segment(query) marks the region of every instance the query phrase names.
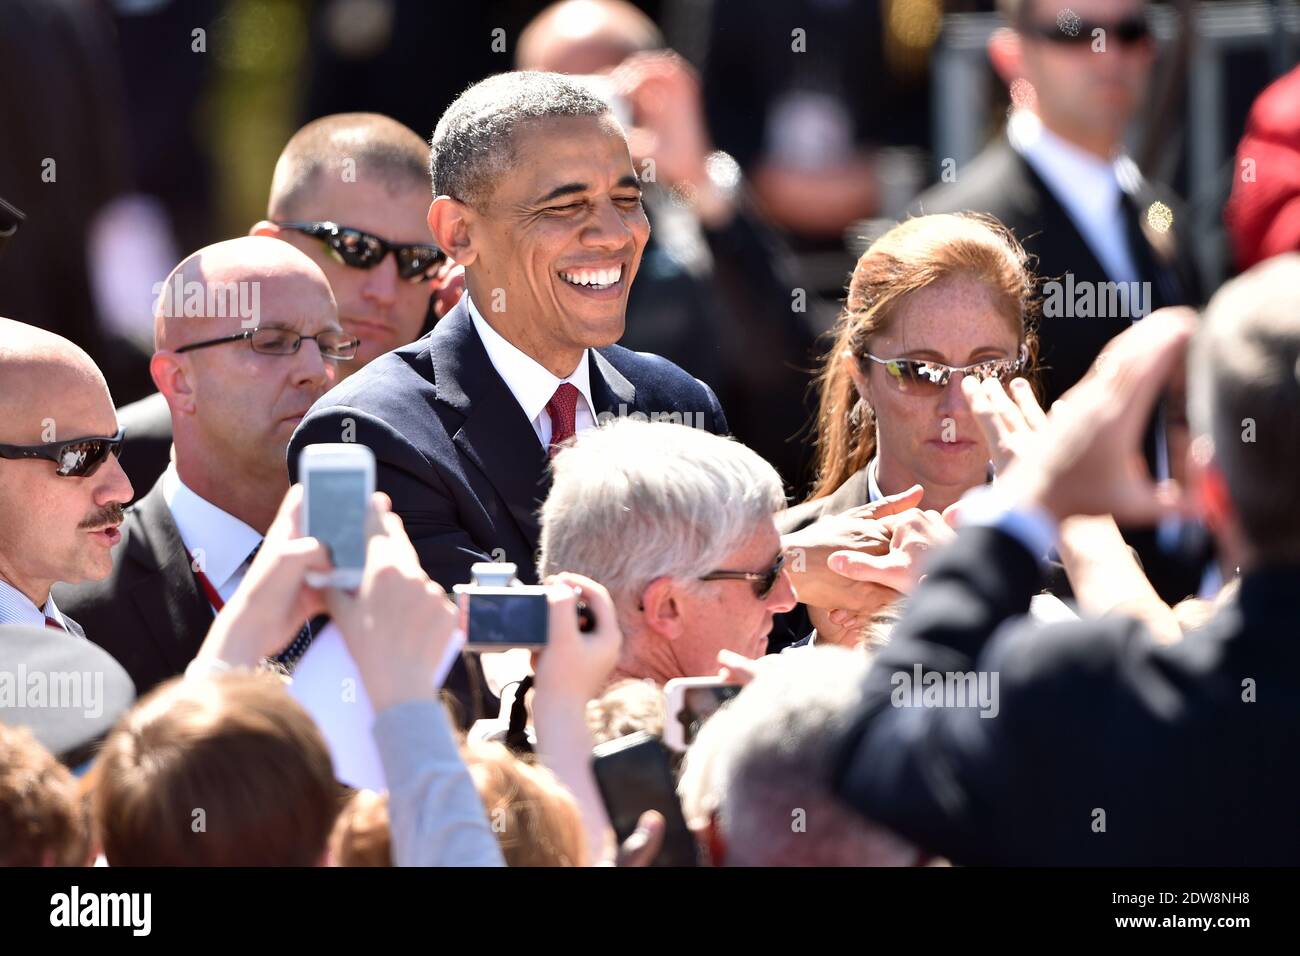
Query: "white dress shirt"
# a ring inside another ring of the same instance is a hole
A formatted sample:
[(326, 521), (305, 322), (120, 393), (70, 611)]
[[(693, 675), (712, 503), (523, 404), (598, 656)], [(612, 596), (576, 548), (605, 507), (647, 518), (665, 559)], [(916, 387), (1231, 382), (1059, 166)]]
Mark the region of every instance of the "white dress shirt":
[(73, 633), (55, 604), (52, 595), (48, 596), (43, 609), (36, 605), (20, 591), (4, 580), (0, 580), (0, 624), (19, 624), (46, 627), (46, 616), (57, 622), (66, 632)]
[(1122, 183), (1135, 184), (1137, 174), (1131, 160), (1122, 155), (1107, 161), (1065, 140), (1044, 127), (1038, 116), (1027, 110), (1017, 110), (1008, 121), (1008, 137), (1011, 144), (1026, 160), (1059, 201), (1111, 280), (1117, 282), (1141, 281), (1141, 277), (1130, 250), (1120, 203)]
[(249, 556), (262, 540), (262, 535), (239, 519), (227, 513), (198, 495), (181, 480), (173, 462), (163, 474), (163, 494), (183, 542), (194, 563), (202, 570), (225, 603), (235, 593), (247, 570)]
[(489, 359), (521, 407), (543, 447), (549, 447), (552, 431), (550, 416), (545, 409), (561, 383), (570, 382), (582, 394), (575, 411), (575, 434), (595, 426), (594, 407), (590, 387), (589, 364), (589, 350), (584, 350), (576, 369), (567, 378), (558, 378), (542, 365), (507, 340), (483, 319), (467, 292), (466, 299), (473, 324), (488, 354)]

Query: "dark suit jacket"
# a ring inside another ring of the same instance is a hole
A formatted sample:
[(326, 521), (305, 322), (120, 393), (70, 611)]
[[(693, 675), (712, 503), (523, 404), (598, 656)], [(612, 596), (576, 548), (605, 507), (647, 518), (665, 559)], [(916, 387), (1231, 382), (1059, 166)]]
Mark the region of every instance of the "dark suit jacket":
[(122, 527), (123, 539), (114, 550), (112, 573), (104, 581), (55, 586), (55, 602), (83, 623), (88, 638), (111, 654), (130, 675), (140, 696), (165, 679), (181, 674), (196, 654), (213, 621), (213, 611), (192, 573), (191, 560), (165, 501), (160, 480), (127, 511)]
[[(1121, 617), (1041, 626), (1022, 618), (1039, 583), (1039, 565), (1022, 545), (996, 529), (968, 529), (936, 560), (867, 678), (861, 716), (848, 736), (836, 781), (837, 790), (867, 816), (958, 864), (1293, 865), (1300, 860), (1300, 777), (1294, 757), (1300, 745), (1300, 644), (1294, 637), (1300, 614), (1300, 566), (1267, 568), (1245, 577), (1237, 600), (1174, 646), (1156, 645), (1139, 622)], [(926, 671), (998, 674), (997, 716), (980, 717), (980, 708), (896, 706), (907, 699), (902, 679), (918, 664)]]
[(165, 398), (160, 392), (117, 409), (118, 422), (126, 430), (120, 462), (132, 484), (136, 499), (142, 498), (154, 485), (170, 463), (173, 436), (170, 410)]
[[(490, 560), (515, 562), (520, 580), (531, 584), (536, 578), (535, 554), (539, 536), (537, 511), (549, 488), (548, 457), (517, 401), (493, 366), (473, 326), (465, 297), (426, 336), (377, 359), (319, 399), (295, 432), (288, 451), (291, 478), (297, 482), (298, 456), (307, 444), (353, 440), (371, 448), (377, 459), (377, 488), (390, 495), (427, 573), (446, 588), (469, 581), (471, 563)], [(596, 415), (630, 413), (701, 414), (700, 423), (714, 433), (726, 433), (726, 420), (711, 389), (661, 357), (613, 346), (590, 352), (590, 382)]]
[[(917, 210), (926, 214), (965, 211), (988, 212), (1009, 228), (1037, 262), (1031, 262), (1040, 284), (1054, 280), (1062, 284), (1067, 299), (1071, 288), (1111, 281), (1098, 260), (1053, 192), (1003, 134), (959, 172), (957, 181), (928, 190), (917, 202)], [(1163, 236), (1138, 223), (1139, 213), (1158, 200), (1177, 211), (1177, 203), (1164, 188), (1143, 180), (1128, 200), (1131, 206), (1127, 233), (1133, 260), (1143, 280), (1151, 283), (1151, 309), (1180, 304), (1198, 306), (1202, 303), (1201, 284), (1180, 224), (1186, 220), (1175, 211), (1173, 226)], [(1109, 306), (1098, 297), (1101, 313), (1086, 318), (1069, 314), (1038, 318), (1040, 385), (1045, 408), (1081, 379), (1106, 343), (1132, 324), (1131, 314), (1106, 314)], [(1171, 604), (1196, 593), (1211, 553), (1208, 536), (1191, 535), (1171, 553), (1160, 548), (1154, 531), (1126, 531), (1125, 538), (1138, 554), (1153, 586)], [(1148, 435), (1148, 463), (1155, 469), (1155, 430)]]
[[(991, 214), (1009, 228), (1037, 263), (1031, 263), (1040, 282), (1072, 274), (1074, 282), (1102, 283), (1110, 279), (1059, 200), (1004, 135), (997, 138), (961, 171), (956, 182), (933, 187), (916, 201), (917, 212), (927, 214), (971, 211)], [(1104, 345), (1132, 323), (1130, 315), (1100, 315), (1088, 318), (1068, 316), (1042, 317), (1039, 322), (1041, 381), (1046, 408), (1081, 378)], [(1174, 225), (1162, 237), (1133, 223), (1129, 233), (1134, 262), (1145, 281), (1152, 282), (1152, 309), (1168, 305), (1201, 305), (1201, 284), (1180, 227), (1183, 217), (1174, 215)], [(1144, 181), (1130, 198), (1137, 210), (1146, 210), (1156, 199), (1175, 208), (1173, 198), (1162, 188)]]

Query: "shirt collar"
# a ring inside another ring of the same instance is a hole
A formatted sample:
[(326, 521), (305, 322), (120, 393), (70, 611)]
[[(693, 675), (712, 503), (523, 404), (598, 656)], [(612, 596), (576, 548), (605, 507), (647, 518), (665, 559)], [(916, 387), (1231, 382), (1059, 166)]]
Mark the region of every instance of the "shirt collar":
[(472, 321), (492, 364), (522, 408), (529, 422), (534, 422), (549, 403), (559, 385), (564, 382), (572, 383), (580, 392), (594, 419), (595, 411), (590, 388), (589, 349), (585, 349), (576, 369), (567, 378), (558, 378), (534, 359), (508, 341), (487, 322), (478, 311), (471, 297), (466, 292), (466, 299)]
[(252, 552), (262, 541), (262, 535), (239, 519), (225, 512), (200, 496), (184, 484), (172, 462), (163, 474), (163, 495), (186, 549), (193, 556), (202, 551), (201, 567), (212, 586), (219, 591), (244, 564)]
[(1044, 126), (1040, 118), (1031, 111), (1022, 109), (1014, 112), (1008, 123), (1007, 136), (1012, 145), (1029, 163), (1050, 188), (1058, 200), (1076, 217), (1092, 219), (1114, 216), (1118, 207), (1121, 175), (1127, 172), (1128, 161), (1121, 155), (1107, 161), (1067, 141)]
[(61, 613), (55, 604), (51, 594), (47, 599), (44, 608), (38, 607), (20, 591), (5, 581), (0, 580), (0, 623), (24, 624), (45, 627), (45, 618), (49, 617), (59, 623), (65, 630), (69, 630)]

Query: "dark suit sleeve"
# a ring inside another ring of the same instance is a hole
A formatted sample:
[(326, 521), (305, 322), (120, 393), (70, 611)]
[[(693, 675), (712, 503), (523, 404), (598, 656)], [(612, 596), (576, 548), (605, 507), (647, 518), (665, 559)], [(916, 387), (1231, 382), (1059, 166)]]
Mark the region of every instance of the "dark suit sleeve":
[[(867, 817), (948, 858), (964, 864), (1035, 862), (1048, 841), (1035, 842), (1036, 835), (1061, 829), (1067, 811), (1071, 816), (1069, 834), (1075, 833), (1074, 810), (1062, 809), (1072, 794), (1052, 768), (1062, 749), (1055, 720), (1071, 708), (1059, 694), (1064, 687), (1086, 700), (1093, 685), (1078, 661), (1089, 660), (1101, 683), (1108, 683), (1111, 643), (1104, 631), (1138, 627), (1134, 622), (1075, 622), (1043, 628), (1024, 617), (1040, 582), (1037, 562), (1017, 541), (994, 529), (965, 529), (909, 599), (908, 609), (867, 677), (862, 712), (842, 751), (835, 787)], [(925, 706), (914, 694), (923, 694), (924, 681), (917, 683), (918, 665), (922, 675), (930, 672), (970, 674), (992, 693), (961, 706)], [(1086, 814), (1079, 812), (1077, 832), (1086, 834)]]
[(712, 430), (714, 434), (723, 435), (730, 435), (730, 429), (720, 403), (713, 389), (706, 383), (697, 379), (698, 384), (704, 389), (708, 401), (711, 419), (714, 426)]
[(470, 564), (491, 560), (485, 548), (473, 541), (460, 522), (456, 497), (428, 458), (397, 430), (381, 418), (349, 406), (332, 406), (311, 411), (295, 432), (288, 451), (290, 480), (298, 482), (298, 458), (305, 445), (345, 440), (368, 446), (376, 457), (376, 487), (390, 496), (394, 512), (399, 514), (426, 573), (445, 588), (470, 580)]

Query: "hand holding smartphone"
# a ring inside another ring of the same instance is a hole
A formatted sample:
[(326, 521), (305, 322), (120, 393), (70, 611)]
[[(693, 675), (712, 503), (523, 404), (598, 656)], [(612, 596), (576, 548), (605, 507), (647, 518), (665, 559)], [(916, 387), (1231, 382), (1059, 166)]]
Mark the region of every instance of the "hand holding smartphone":
[(375, 490), (375, 457), (368, 447), (354, 443), (310, 444), (301, 452), (299, 470), (304, 493), (302, 531), (304, 535), (315, 538), (327, 548), (333, 567), (330, 572), (309, 572), (305, 578), (312, 587), (355, 591), (360, 585), (365, 564), (368, 536), (367, 518), (370, 500)]

